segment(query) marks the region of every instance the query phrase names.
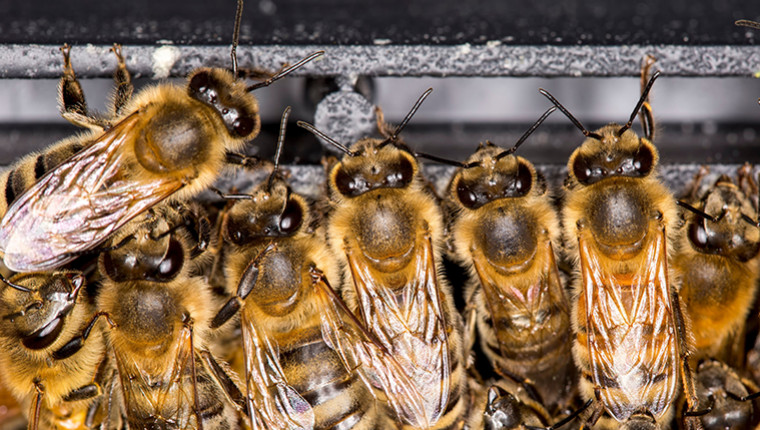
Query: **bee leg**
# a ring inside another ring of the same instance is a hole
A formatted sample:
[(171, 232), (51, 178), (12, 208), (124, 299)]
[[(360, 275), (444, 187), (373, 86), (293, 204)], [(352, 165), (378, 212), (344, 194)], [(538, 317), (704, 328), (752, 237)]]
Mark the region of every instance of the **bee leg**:
[(542, 405), (544, 404), (542, 397), (536, 388), (531, 380), (512, 373), (505, 369), (497, 368), (496, 372), (520, 385), (530, 398), (535, 401)]
[(706, 175), (709, 174), (709, 166), (702, 165), (697, 173), (694, 177), (686, 195), (685, 198), (691, 201), (696, 201), (701, 184), (701, 183)]
[(182, 320), (185, 330), (189, 331), (190, 355), (190, 362), (192, 379), (193, 395), (193, 400), (194, 404), (193, 409), (196, 417), (197, 430), (203, 430), (203, 425), (202, 412), (199, 405), (200, 405), (197, 386), (197, 380), (196, 357), (193, 336), (193, 321), (189, 314), (185, 313)]
[(92, 318), (80, 335), (73, 338), (56, 351), (54, 351), (52, 355), (54, 359), (59, 360), (65, 359), (70, 357), (80, 350), (83, 346), (84, 342), (89, 336), (100, 316), (104, 316), (109, 324), (113, 328), (117, 326), (110, 318), (106, 312), (97, 312)]
[(257, 281), (259, 273), (259, 266), (263, 257), (277, 249), (276, 244), (270, 243), (267, 247), (258, 254), (249, 264), (242, 276), (235, 296), (230, 298), (226, 304), (219, 311), (212, 320), (211, 325), (212, 329), (218, 328), (232, 318), (242, 306), (243, 302), (250, 293), (255, 285)]
[(105, 127), (103, 121), (88, 114), (84, 93), (71, 65), (70, 56), (70, 45), (64, 44), (60, 49), (63, 54), (64, 60), (64, 71), (58, 87), (59, 99), (59, 103), (61, 107), (61, 113), (64, 118), (75, 125), (86, 128), (102, 131)]
[(90, 399), (102, 394), (102, 387), (96, 381), (73, 390), (64, 397), (64, 401), (68, 401), (70, 402)]
[(245, 397), (238, 387), (230, 377), (228, 371), (222, 367), (208, 350), (204, 350), (200, 352), (200, 355), (206, 365), (213, 373), (224, 392), (228, 397), (229, 401), (242, 411), (246, 411), (245, 402)]
[(262, 167), (270, 164), (268, 161), (260, 159), (259, 157), (253, 156), (249, 156), (244, 154), (229, 152), (227, 152), (225, 160), (228, 164), (232, 164), (240, 166), (245, 168), (258, 167)]
[(34, 382), (35, 393), (32, 401), (30, 414), (29, 415), (30, 419), (28, 429), (31, 430), (37, 430), (39, 427), (39, 421), (42, 401), (45, 393), (45, 389), (41, 382), (36, 378)]
[(751, 196), (758, 195), (759, 191), (757, 183), (752, 176), (753, 166), (747, 162), (739, 168), (737, 172), (737, 181), (739, 186), (746, 195)]
[[(111, 371), (109, 375), (106, 375), (109, 369), (108, 363), (109, 363), (108, 357), (106, 354), (99, 364), (92, 382), (101, 388), (101, 393), (103, 393), (102, 386), (99, 381), (103, 381), (108, 389), (106, 407), (110, 412), (110, 403), (112, 398), (114, 385), (111, 378), (115, 377), (114, 372)], [(88, 406), (85, 418), (85, 428), (89, 429), (94, 428), (95, 419), (104, 402), (100, 399), (99, 401), (93, 402)], [(103, 416), (108, 417), (108, 411)]]
[(115, 90), (112, 97), (113, 103), (113, 111), (115, 116), (123, 113), (123, 109), (132, 96), (134, 88), (131, 81), (131, 76), (126, 67), (124, 58), (122, 52), (121, 45), (115, 43), (111, 49), (111, 51), (117, 56), (117, 67), (114, 73)]
[(681, 369), (681, 378), (688, 409), (684, 414), (684, 427), (688, 430), (702, 429), (703, 428), (698, 416), (689, 416), (690, 413), (696, 412), (699, 405), (693, 372), (689, 361), (691, 356), (689, 346), (687, 343), (686, 323), (684, 319), (684, 313), (681, 307), (680, 298), (677, 291), (673, 289), (671, 296), (671, 305), (673, 312), (675, 326), (677, 331)]
[(480, 288), (474, 287), (469, 295), (466, 306), (464, 311), (465, 325), (463, 340), (465, 351), (465, 356), (470, 358), (467, 361), (466, 368), (470, 368), (474, 361), (472, 354), (476, 336), (477, 308), (475, 298), (479, 289)]
[(527, 425), (524, 425), (525, 428), (529, 430), (556, 430), (567, 424), (576, 418), (588, 408), (590, 407), (594, 400), (590, 399), (582, 406), (576, 410), (571, 413), (566, 417), (554, 424), (548, 427), (539, 427)]

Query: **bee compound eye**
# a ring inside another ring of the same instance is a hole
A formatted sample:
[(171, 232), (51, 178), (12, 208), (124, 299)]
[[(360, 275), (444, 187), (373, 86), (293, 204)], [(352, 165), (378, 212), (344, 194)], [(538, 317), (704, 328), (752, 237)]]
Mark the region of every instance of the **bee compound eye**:
[(302, 222), (303, 216), (303, 212), (300, 206), (296, 201), (291, 199), (288, 202), (280, 218), (279, 226), (281, 232), (288, 234), (297, 230)]
[(235, 120), (233, 124), (233, 129), (239, 137), (245, 137), (252, 133), (254, 126), (255, 122), (253, 118), (247, 117), (240, 117)]

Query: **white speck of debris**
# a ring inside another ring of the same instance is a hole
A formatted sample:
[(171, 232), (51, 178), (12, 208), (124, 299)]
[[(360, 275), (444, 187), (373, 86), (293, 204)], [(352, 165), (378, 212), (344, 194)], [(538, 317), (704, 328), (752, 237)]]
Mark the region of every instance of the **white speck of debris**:
[(99, 49), (94, 45), (92, 44), (87, 44), (85, 47), (86, 52), (87, 50), (88, 55), (95, 55), (100, 53)]
[(462, 55), (466, 55), (471, 53), (471, 46), (469, 43), (465, 43), (458, 46), (458, 53)]
[(180, 52), (179, 49), (173, 46), (161, 46), (154, 51), (153, 56), (153, 64), (152, 69), (154, 77), (155, 78), (159, 79), (168, 77), (174, 64), (180, 56)]
[(494, 48), (500, 46), (502, 42), (499, 40), (492, 40), (486, 42), (486, 46), (489, 48)]
[(156, 44), (161, 45), (171, 45), (175, 43), (171, 40), (167, 39), (160, 39), (156, 41)]
[(373, 41), (374, 45), (378, 45), (382, 46), (391, 44), (392, 43), (391, 39), (374, 39)]

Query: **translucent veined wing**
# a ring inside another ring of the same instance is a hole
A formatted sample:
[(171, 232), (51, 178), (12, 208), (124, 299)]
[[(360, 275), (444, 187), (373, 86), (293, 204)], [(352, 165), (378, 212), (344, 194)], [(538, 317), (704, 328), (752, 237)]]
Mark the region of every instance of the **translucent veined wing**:
[(569, 307), (563, 291), (551, 243), (548, 239), (535, 258), (542, 263), (535, 283), (523, 289), (515, 287), (510, 278), (497, 272), (485, 263), (486, 257), (475, 253), (473, 261), (494, 325), (498, 321), (509, 321), (515, 318), (523, 318), (530, 321), (530, 333), (534, 340), (528, 340), (522, 332), (517, 337), (514, 330), (504, 330), (500, 327), (494, 326), (502, 356), (507, 357), (511, 355), (510, 347), (530, 342), (531, 345), (544, 345), (548, 343), (544, 336), (550, 336), (563, 331), (546, 324), (557, 324), (555, 319), (547, 318), (542, 314), (547, 310), (563, 313), (569, 325)]
[(420, 233), (412, 262), (414, 268), (412, 278), (398, 293), (378, 283), (373, 274), (372, 269), (363, 258), (353, 255), (351, 248), (347, 248), (348, 260), (356, 289), (361, 313), (367, 328), (400, 364), (422, 397), (427, 421), (432, 426), (441, 418), (448, 404), (451, 379), (451, 367), (449, 361), (449, 349), (446, 323), (442, 309), (431, 237), (426, 233)]
[(197, 386), (195, 370), (196, 362), (192, 342), (192, 330), (185, 328), (180, 331), (180, 335), (173, 360), (157, 373), (153, 370), (143, 368), (139, 361), (117, 349), (115, 355), (124, 396), (127, 418), (131, 426), (138, 426), (153, 422), (158, 419), (179, 429), (199, 428), (195, 402)]
[(80, 253), (97, 246), (132, 218), (173, 194), (183, 186), (181, 179), (165, 176), (158, 179), (145, 178), (129, 173), (124, 148), (134, 142), (134, 128), (140, 117), (137, 111), (97, 138), (95, 142), (62, 163), (42, 177), (13, 203), (0, 223), (0, 248), (5, 265), (13, 271), (26, 272), (52, 269), (70, 261)]
[(362, 379), (369, 388), (378, 387), (383, 391), (388, 402), (399, 417), (407, 423), (418, 428), (425, 428), (429, 426), (423, 400), (415, 385), (411, 382), (400, 365), (390, 354), (355, 317), (317, 269), (312, 268), (311, 273), (315, 293), (320, 302), (322, 335), (327, 345), (338, 353), (348, 372), (357, 371)]
[(315, 415), (311, 406), (286, 380), (279, 362), (279, 352), (277, 348), (252, 319), (246, 317), (246, 312), (242, 312), (241, 324), (245, 359), (245, 375), (247, 391), (246, 406), (251, 422), (252, 429), (312, 429), (315, 424)]
[(650, 412), (655, 418), (659, 418), (674, 400), (679, 374), (677, 340), (667, 275), (665, 240), (665, 233), (653, 222), (648, 233), (649, 242), (642, 251), (644, 255), (636, 273), (617, 275), (607, 272), (582, 233), (579, 239), (580, 257), (588, 341), (587, 343), (593, 381), (600, 389), (601, 397), (609, 413), (620, 422), (627, 420), (634, 412), (644, 409)]

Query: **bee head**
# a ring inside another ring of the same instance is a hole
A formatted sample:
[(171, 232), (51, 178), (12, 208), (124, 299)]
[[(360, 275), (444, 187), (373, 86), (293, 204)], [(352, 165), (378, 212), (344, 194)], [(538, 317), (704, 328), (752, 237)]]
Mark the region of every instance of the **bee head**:
[(190, 75), (187, 88), (188, 94), (194, 99), (211, 108), (222, 120), (229, 134), (234, 138), (253, 138), (260, 132), (260, 121), (257, 101), (247, 90), (244, 83), (236, 79), (232, 73), (226, 70), (218, 68), (198, 68)]
[(355, 197), (379, 188), (405, 188), (411, 183), (418, 171), (419, 167), (416, 158), (405, 147), (385, 144), (381, 139), (365, 138), (354, 144), (351, 148), (353, 156), (344, 157), (342, 161), (334, 165), (328, 175), (330, 188), (342, 195), (348, 197)]
[(64, 327), (66, 318), (73, 310), (80, 292), (85, 283), (85, 278), (81, 274), (64, 272), (51, 273), (36, 273), (16, 275), (11, 279), (11, 283), (28, 288), (29, 292), (21, 291), (6, 284), (3, 288), (1, 297), (0, 310), (2, 316), (0, 322), (4, 335), (13, 336), (20, 339), (25, 347), (32, 350), (40, 350), (51, 346), (58, 338)]
[(165, 283), (174, 279), (182, 270), (188, 256), (187, 247), (177, 229), (181, 225), (171, 226), (165, 217), (150, 212), (139, 222), (143, 222), (135, 231), (114, 240), (115, 245), (101, 254), (100, 261), (101, 271), (113, 282), (143, 281)]
[(450, 190), (452, 197), (467, 209), (475, 210), (490, 202), (505, 198), (517, 198), (526, 196), (530, 193), (537, 178), (535, 169), (531, 163), (521, 157), (515, 156), (488, 142), (479, 148), (455, 174), (452, 180)]
[(687, 235), (692, 246), (696, 251), (704, 253), (731, 256), (742, 262), (748, 261), (756, 257), (760, 251), (760, 229), (746, 220), (752, 220), (756, 218), (756, 211), (751, 202), (731, 179), (725, 175), (718, 178), (715, 184), (702, 199), (702, 212), (712, 219), (696, 214), (689, 219), (687, 227)]
[(658, 156), (656, 149), (648, 139), (638, 137), (630, 128), (636, 116), (647, 99), (649, 93), (655, 81), (661, 74), (658, 70), (652, 76), (643, 91), (627, 123), (622, 126), (610, 124), (594, 132), (589, 131), (555, 98), (545, 90), (540, 89), (541, 94), (548, 98), (587, 138), (582, 145), (573, 152), (568, 163), (568, 174), (572, 180), (583, 185), (590, 185), (610, 177), (644, 177), (649, 175), (657, 164)]
[(276, 179), (270, 184), (261, 184), (251, 195), (250, 199), (240, 201), (233, 206), (228, 213), (222, 225), (222, 232), (224, 239), (238, 246), (242, 246), (267, 238), (285, 237), (295, 235), (303, 226), (308, 224), (308, 213), (309, 208), (305, 200), (297, 194), (292, 194), (290, 189), (282, 179)]

